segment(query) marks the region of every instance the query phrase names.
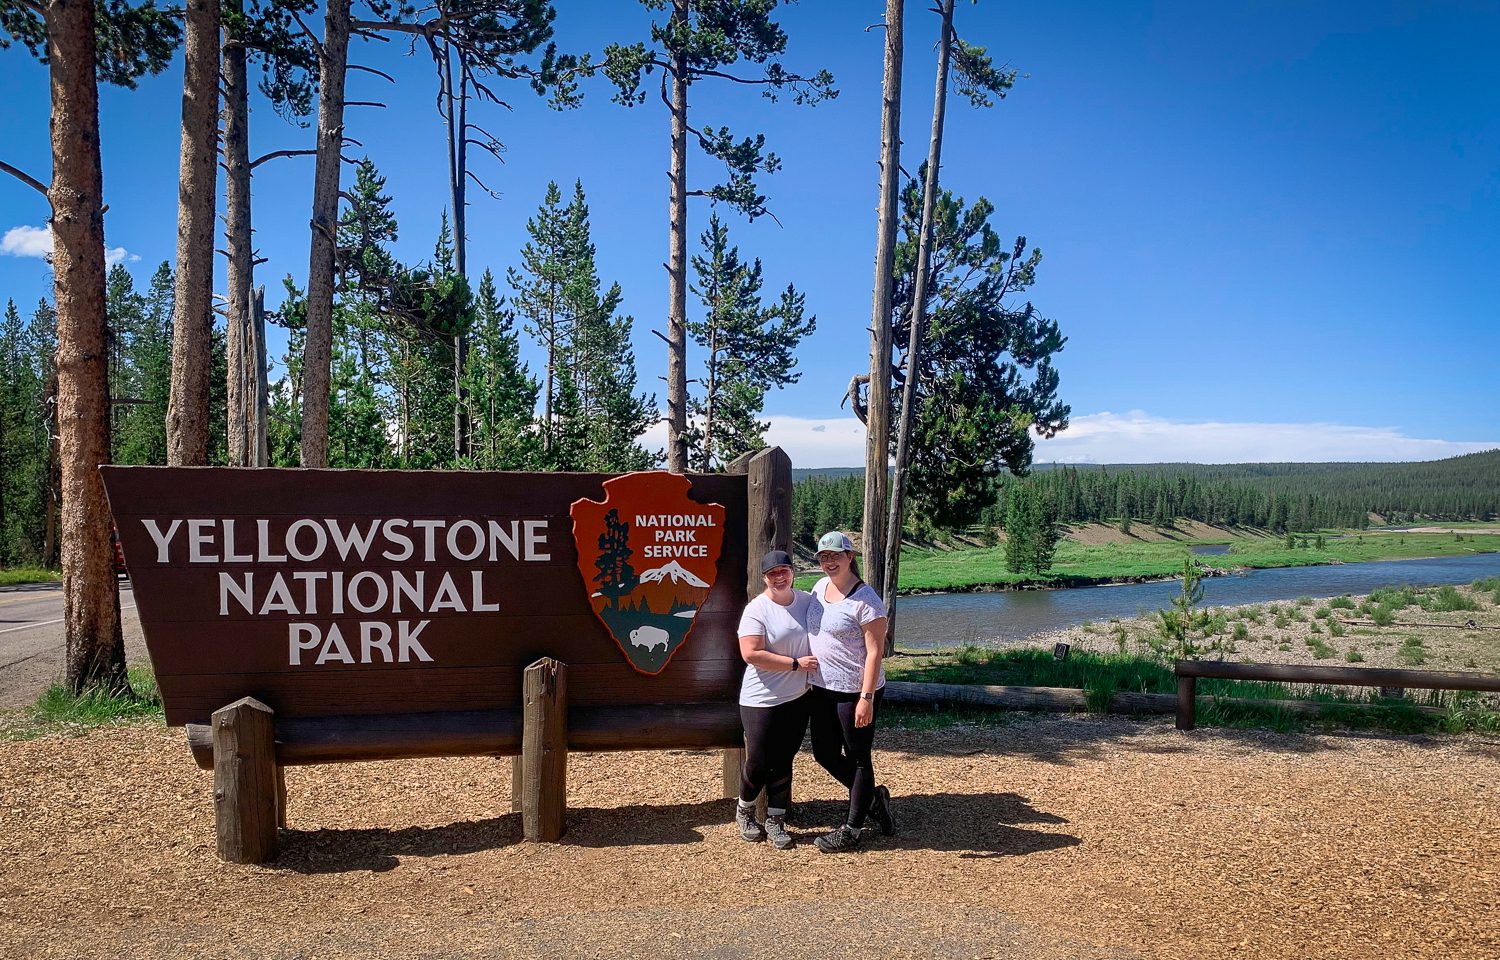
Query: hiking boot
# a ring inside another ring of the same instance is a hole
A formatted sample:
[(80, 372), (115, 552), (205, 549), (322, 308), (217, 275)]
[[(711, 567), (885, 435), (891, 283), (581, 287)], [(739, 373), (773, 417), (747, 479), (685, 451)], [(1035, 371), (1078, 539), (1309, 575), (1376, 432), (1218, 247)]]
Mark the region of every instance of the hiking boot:
[(785, 829), (785, 815), (768, 815), (764, 825), (765, 834), (771, 845), (778, 850), (786, 850), (792, 848), (795, 844), (795, 838)]
[(758, 842), (765, 839), (766, 833), (763, 827), (755, 818), (755, 809), (753, 805), (749, 807), (736, 803), (735, 822), (739, 829), (742, 839), (748, 842)]
[(871, 808), (871, 814), (875, 819), (883, 836), (895, 836), (897, 829), (891, 805), (891, 795), (887, 787), (881, 785), (876, 788), (874, 801)]
[(815, 839), (815, 844), (822, 853), (850, 852), (859, 848), (861, 841), (860, 831), (846, 824), (826, 834)]

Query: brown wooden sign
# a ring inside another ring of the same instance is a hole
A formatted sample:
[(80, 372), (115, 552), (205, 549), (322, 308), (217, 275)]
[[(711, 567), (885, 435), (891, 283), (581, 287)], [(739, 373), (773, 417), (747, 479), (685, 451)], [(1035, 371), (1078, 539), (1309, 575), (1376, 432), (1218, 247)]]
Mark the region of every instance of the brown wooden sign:
[[(545, 656), (568, 664), (568, 702), (577, 705), (733, 702), (742, 669), (734, 630), (747, 596), (747, 478), (743, 475), (609, 475), (133, 467), (101, 467), (169, 724), (204, 722), (220, 707), (251, 695), (285, 718), (491, 710), (519, 707), (524, 667)], [(629, 527), (631, 578), (598, 581), (602, 527), (611, 508)], [(583, 513), (600, 509), (597, 530)], [(652, 619), (631, 625), (629, 615)]]

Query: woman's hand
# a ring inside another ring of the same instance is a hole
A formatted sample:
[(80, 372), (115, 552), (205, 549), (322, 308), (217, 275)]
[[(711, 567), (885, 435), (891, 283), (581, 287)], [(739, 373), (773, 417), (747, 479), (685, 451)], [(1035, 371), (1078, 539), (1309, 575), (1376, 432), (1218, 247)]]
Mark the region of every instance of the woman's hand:
[(798, 665), (799, 670), (806, 671), (815, 671), (819, 669), (819, 662), (816, 656), (812, 655), (807, 655), (799, 658), (795, 658)]
[(861, 698), (858, 702), (855, 709), (854, 722), (856, 727), (860, 728), (868, 726), (873, 722), (874, 716), (874, 708), (873, 701)]

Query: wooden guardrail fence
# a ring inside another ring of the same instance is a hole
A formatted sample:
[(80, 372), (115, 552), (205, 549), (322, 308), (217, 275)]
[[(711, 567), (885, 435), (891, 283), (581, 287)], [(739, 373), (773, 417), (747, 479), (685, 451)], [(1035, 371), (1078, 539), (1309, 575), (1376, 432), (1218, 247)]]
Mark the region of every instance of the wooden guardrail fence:
[(1178, 682), (1176, 718), (1176, 727), (1180, 730), (1194, 730), (1196, 719), (1196, 681), (1201, 678), (1358, 686), (1500, 692), (1500, 675), (1465, 672), (1380, 668), (1338, 667), (1334, 666), (1244, 663), (1215, 661), (1179, 660), (1174, 667)]

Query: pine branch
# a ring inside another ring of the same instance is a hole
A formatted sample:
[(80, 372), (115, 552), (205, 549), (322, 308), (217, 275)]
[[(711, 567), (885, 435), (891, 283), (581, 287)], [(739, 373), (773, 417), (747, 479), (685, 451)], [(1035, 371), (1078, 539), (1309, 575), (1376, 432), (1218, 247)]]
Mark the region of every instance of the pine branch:
[(349, 64), (346, 70), (364, 72), (373, 74), (383, 78), (392, 83), (396, 82), (395, 78), (388, 74), (377, 69), (358, 64)]
[(10, 164), (0, 160), (0, 170), (11, 174), (23, 182), (32, 187), (44, 196), (48, 196), (48, 188), (43, 183)]
[(276, 151), (266, 154), (252, 161), (250, 167), (252, 170), (263, 163), (273, 159), (285, 157), (307, 156), (316, 155), (316, 149), (289, 149)]

